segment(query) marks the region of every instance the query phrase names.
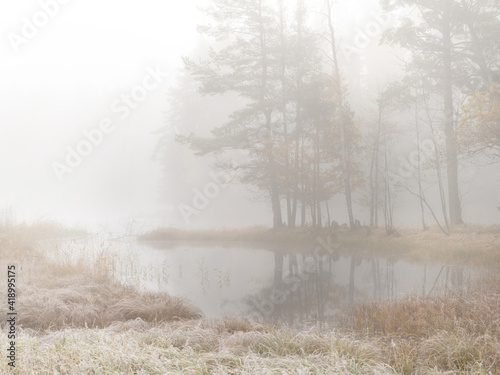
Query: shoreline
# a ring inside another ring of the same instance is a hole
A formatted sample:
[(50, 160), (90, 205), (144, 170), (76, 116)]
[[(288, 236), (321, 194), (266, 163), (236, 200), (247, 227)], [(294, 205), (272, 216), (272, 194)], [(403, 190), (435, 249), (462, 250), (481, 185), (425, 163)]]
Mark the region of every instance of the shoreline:
[[(229, 247), (236, 245), (250, 248), (259, 247), (285, 253), (296, 252), (302, 247), (313, 252), (318, 245), (324, 249), (331, 245), (338, 250), (340, 255), (347, 255), (351, 254), (375, 256), (396, 256), (416, 261), (438, 261), (461, 265), (469, 265), (500, 266), (500, 227), (465, 226), (460, 228), (455, 228), (448, 237), (436, 229), (425, 231), (413, 228), (405, 228), (399, 229), (398, 235), (386, 235), (384, 230), (380, 228), (369, 231), (363, 228), (358, 231), (332, 231), (329, 227), (322, 230), (313, 230), (305, 228), (292, 229), (282, 228), (275, 230), (264, 228), (221, 229), (217, 230), (184, 230), (172, 228), (162, 228), (142, 235), (137, 238), (139, 242), (151, 244), (158, 248), (166, 248), (180, 244), (193, 244), (200, 245), (215, 244), (220, 246)], [(167, 246), (155, 246), (162, 244)]]

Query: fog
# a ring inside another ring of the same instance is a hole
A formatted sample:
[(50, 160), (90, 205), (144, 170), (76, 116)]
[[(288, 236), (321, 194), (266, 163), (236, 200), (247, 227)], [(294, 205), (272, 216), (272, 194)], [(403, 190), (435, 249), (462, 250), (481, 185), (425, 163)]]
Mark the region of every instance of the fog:
[[(43, 1), (6, 2), (1, 5), (0, 20), (2, 35), (0, 69), (0, 128), (0, 209), (12, 212), (17, 221), (53, 220), (94, 229), (106, 224), (119, 228), (134, 220), (144, 230), (162, 226), (201, 228), (260, 224), (272, 226), (273, 221), (269, 198), (236, 181), (221, 189), (203, 211), (187, 220), (180, 214), (179, 205), (191, 205), (195, 189), (202, 190), (211, 179), (213, 156), (195, 157), (187, 145), (177, 144), (173, 139), (175, 134), (208, 136), (212, 128), (222, 125), (241, 98), (232, 94), (199, 98), (205, 107), (193, 106), (207, 120), (189, 124), (190, 128), (168, 121), (169, 101), (167, 94), (186, 74), (181, 56), (201, 56), (213, 42), (197, 32), (196, 24), (208, 21), (197, 8), (204, 3), (199, 1), (171, 2), (151, 0), (139, 2)], [(356, 119), (364, 123), (363, 129), (369, 129), (376, 116), (376, 96), (387, 84), (404, 76), (403, 61), (409, 53), (392, 46), (379, 45), (381, 31), (368, 40), (360, 39), (360, 33), (370, 33), (373, 23), (380, 26), (380, 31), (397, 24), (401, 17), (413, 17), (401, 10), (389, 15), (381, 9), (377, 1), (336, 2), (333, 19), (338, 44), (340, 73), (349, 89), (348, 99)], [(500, 215), (495, 207), (500, 206), (500, 169), (498, 164), (478, 156), (473, 160), (462, 160), (459, 166), (460, 189), (464, 220), (471, 223), (500, 223)], [(404, 191), (398, 193), (394, 205), (394, 225), (420, 225), (419, 200)], [(171, 131), (169, 168), (154, 158), (162, 128)], [(336, 194), (329, 199), (332, 221), (348, 222), (344, 195)], [(354, 215), (363, 224), (369, 224), (369, 211), (359, 203), (367, 183), (353, 192)], [(404, 127), (394, 149), (403, 154), (415, 149), (414, 136)], [(325, 21), (321, 2), (306, 2), (311, 13), (310, 24), (318, 26)], [(425, 186), (429, 204), (438, 212), (440, 203), (435, 180)], [(95, 142), (85, 157), (71, 155), (84, 140)], [(404, 121), (404, 114), (392, 117)], [(431, 223), (432, 219), (428, 211), (425, 218)], [(296, 1), (285, 2), (292, 8)], [(366, 168), (370, 161), (360, 161)]]
[[(116, 2), (88, 2), (84, 3), (72, 2), (60, 6), (58, 13), (28, 42), (20, 45), (18, 54), (6, 38), (2, 38), (2, 82), (1, 93), (2, 107), (1, 168), (3, 174), (1, 190), (2, 206), (12, 208), (19, 220), (32, 220), (42, 217), (83, 224), (110, 222), (137, 215), (168, 211), (168, 206), (160, 205), (158, 187), (158, 167), (150, 160), (156, 140), (152, 132), (162, 126), (165, 107), (165, 93), (180, 62), (181, 55), (188, 53), (196, 38), (196, 10), (193, 3), (176, 4), (170, 7), (159, 1), (150, 1), (139, 4)], [(166, 74), (155, 89), (148, 92), (147, 98), (124, 119), (117, 119), (115, 130), (70, 174), (61, 183), (51, 168), (51, 162), (64, 160), (67, 146), (74, 148), (82, 138), (82, 131), (97, 127), (102, 119), (112, 116), (110, 104), (142, 81), (148, 66), (155, 69), (159, 67)], [(32, 1), (2, 5), (2, 34), (19, 33), (25, 16), (29, 19), (40, 9), (40, 3)]]

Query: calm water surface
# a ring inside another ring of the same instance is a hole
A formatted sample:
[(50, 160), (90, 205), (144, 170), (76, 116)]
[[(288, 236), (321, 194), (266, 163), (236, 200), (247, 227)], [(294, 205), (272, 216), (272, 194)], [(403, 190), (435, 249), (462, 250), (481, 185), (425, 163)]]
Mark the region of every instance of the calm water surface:
[(66, 242), (60, 246), (59, 256), (67, 256), (74, 259), (83, 256), (97, 266), (100, 272), (113, 276), (125, 283), (146, 290), (167, 292), (172, 295), (186, 297), (202, 310), (206, 317), (234, 316), (255, 318), (261, 320), (288, 323), (323, 321), (337, 314), (342, 307), (363, 301), (401, 298), (410, 294), (435, 295), (446, 293), (461, 293), (468, 280), (473, 278), (478, 270), (471, 267), (416, 263), (403, 259), (369, 258), (359, 256), (314, 256), (309, 248), (289, 250), (285, 247), (277, 251), (264, 248), (250, 248), (243, 245), (220, 246), (212, 244), (175, 243), (163, 242), (146, 243), (133, 240), (106, 240), (95, 238)]

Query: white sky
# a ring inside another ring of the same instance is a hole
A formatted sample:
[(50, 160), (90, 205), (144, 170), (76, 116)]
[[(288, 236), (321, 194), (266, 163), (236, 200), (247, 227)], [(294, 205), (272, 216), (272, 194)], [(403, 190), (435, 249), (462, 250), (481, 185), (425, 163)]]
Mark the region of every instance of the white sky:
[[(162, 126), (166, 102), (165, 93), (170, 83), (167, 77), (157, 89), (148, 92), (147, 98), (122, 122), (110, 109), (111, 102), (138, 85), (147, 74), (146, 68), (159, 66), (172, 77), (182, 55), (190, 52), (196, 37), (196, 17), (198, 13), (193, 2), (170, 2), (158, 0), (128, 1), (73, 0), (61, 6), (26, 44), (21, 44), (17, 54), (9, 41), (9, 32), (22, 36), (24, 17), (31, 21), (41, 9), (40, 3), (36, 1), (3, 2), (0, 6), (0, 57), (0, 209), (11, 206), (20, 218), (52, 217), (84, 222), (97, 218), (112, 219), (142, 211), (155, 210), (157, 206), (159, 175), (157, 166), (150, 160), (157, 137), (150, 133)], [(82, 130), (97, 127), (102, 119), (111, 116), (117, 120), (115, 130), (70, 174), (60, 183), (52, 170), (51, 162), (64, 160), (67, 145), (74, 147), (83, 139)]]

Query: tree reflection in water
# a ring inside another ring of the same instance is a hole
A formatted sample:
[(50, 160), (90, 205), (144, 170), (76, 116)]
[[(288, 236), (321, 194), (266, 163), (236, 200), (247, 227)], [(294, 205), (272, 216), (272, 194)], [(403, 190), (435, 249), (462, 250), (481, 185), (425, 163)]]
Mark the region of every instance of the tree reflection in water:
[(443, 266), (440, 273), (432, 272), (432, 281), (428, 277), (428, 269), (426, 264), (411, 270), (413, 273), (418, 272), (417, 283), (411, 290), (403, 276), (408, 263), (401, 262), (398, 279), (396, 269), (398, 259), (365, 258), (359, 255), (353, 255), (347, 258), (325, 253), (318, 255), (294, 252), (286, 253), (274, 250), (274, 276), (267, 286), (261, 289), (257, 293), (245, 298), (245, 303), (251, 317), (261, 321), (297, 326), (318, 324), (320, 330), (327, 323), (333, 323), (348, 305), (369, 300), (390, 300), (403, 297), (402, 290), (406, 294), (417, 292), (426, 295), (452, 292), (459, 293), (463, 290), (464, 280), (464, 268), (456, 266)]

